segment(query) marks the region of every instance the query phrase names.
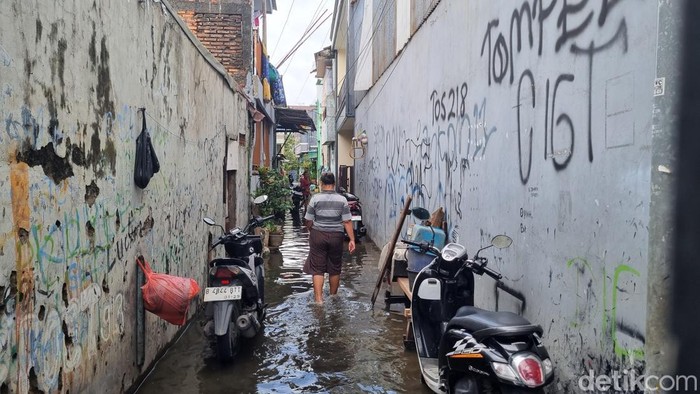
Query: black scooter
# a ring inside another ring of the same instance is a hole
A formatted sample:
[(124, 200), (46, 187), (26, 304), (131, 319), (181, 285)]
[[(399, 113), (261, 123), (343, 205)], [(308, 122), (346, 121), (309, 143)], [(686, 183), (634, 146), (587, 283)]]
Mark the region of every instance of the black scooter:
[(441, 251), (424, 242), (420, 243), (402, 241), (423, 253), (430, 252), (438, 256), (417, 275), (413, 288), (411, 306), (411, 316), (416, 349), (419, 359), (423, 382), (435, 393), (543, 393), (543, 387), (554, 379), (553, 365), (541, 339), (542, 329), (516, 313), (487, 311), (474, 306), (474, 274), (481, 275), (486, 274), (497, 280), (501, 279), (501, 275), (487, 267), (488, 259), (479, 256), (479, 252), (489, 247), (506, 248), (512, 244), (512, 239), (504, 235), (498, 235), (492, 239), (492, 244), (479, 250), (472, 259), (468, 258), (466, 248), (456, 243), (447, 244)]
[[(213, 333), (216, 338), (216, 349), (219, 360), (223, 362), (230, 361), (237, 353), (241, 337), (254, 338), (260, 330), (265, 316), (264, 291), (264, 274), (261, 237), (249, 234), (253, 229), (275, 216), (253, 217), (244, 229), (235, 228), (223, 233), (210, 249), (224, 244), (227, 258), (216, 258), (208, 262), (210, 266), (208, 284), (204, 291), (203, 301), (207, 304), (206, 317), (213, 319)], [(260, 196), (254, 200), (254, 204), (260, 204), (267, 200), (267, 196)], [(221, 227), (208, 217), (202, 220), (208, 225)]]

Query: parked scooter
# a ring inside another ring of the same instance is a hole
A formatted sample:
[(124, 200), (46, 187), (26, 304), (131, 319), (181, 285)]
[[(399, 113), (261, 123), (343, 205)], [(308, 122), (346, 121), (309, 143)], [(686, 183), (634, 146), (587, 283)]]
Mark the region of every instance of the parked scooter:
[[(352, 216), (351, 220), (353, 225), (355, 240), (357, 243), (366, 233), (366, 228), (362, 221), (362, 208), (358, 197), (346, 191), (346, 189), (342, 187), (338, 187), (338, 193), (345, 197), (347, 199), (350, 210)], [(346, 235), (346, 240), (350, 238)]]
[[(259, 332), (265, 316), (264, 291), (264, 271), (262, 255), (263, 246), (260, 236), (249, 234), (253, 229), (275, 216), (253, 217), (244, 229), (233, 228), (228, 233), (224, 232), (212, 246), (212, 249), (223, 244), (228, 258), (216, 258), (210, 261), (208, 285), (204, 291), (203, 301), (207, 304), (207, 317), (212, 318), (218, 359), (223, 362), (230, 361), (237, 352), (242, 337), (253, 338)], [(255, 205), (267, 201), (267, 196), (260, 196), (254, 200)], [(208, 225), (221, 227), (208, 217), (202, 220)]]
[(401, 241), (418, 248), (422, 253), (432, 252), (436, 258), (417, 275), (413, 288), (411, 306), (411, 316), (416, 349), (424, 383), (435, 393), (544, 393), (543, 388), (554, 379), (553, 365), (541, 340), (542, 328), (514, 313), (489, 311), (473, 306), (474, 294), (474, 274), (481, 275), (486, 274), (499, 281), (503, 276), (487, 267), (488, 258), (478, 256), (481, 251), (490, 247), (507, 248), (512, 244), (512, 239), (504, 235), (498, 235), (492, 239), (491, 245), (480, 249), (472, 259), (468, 258), (466, 248), (456, 243), (449, 243), (440, 251), (427, 242)]

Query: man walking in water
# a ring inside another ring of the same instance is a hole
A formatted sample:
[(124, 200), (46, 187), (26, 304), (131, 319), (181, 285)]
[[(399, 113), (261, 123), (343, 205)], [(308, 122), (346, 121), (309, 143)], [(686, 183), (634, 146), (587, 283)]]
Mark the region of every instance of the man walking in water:
[(354, 233), (352, 228), (350, 211), (346, 198), (335, 192), (335, 176), (328, 172), (321, 175), (321, 192), (313, 195), (308, 204), (305, 216), (307, 226), (309, 230), (309, 255), (304, 266), (304, 272), (313, 275), (314, 296), (316, 303), (323, 303), (323, 297), (324, 273), (329, 273), (330, 294), (334, 295), (338, 292), (342, 262), (342, 252), (344, 239), (343, 228), (350, 238), (348, 250), (351, 254), (355, 249)]

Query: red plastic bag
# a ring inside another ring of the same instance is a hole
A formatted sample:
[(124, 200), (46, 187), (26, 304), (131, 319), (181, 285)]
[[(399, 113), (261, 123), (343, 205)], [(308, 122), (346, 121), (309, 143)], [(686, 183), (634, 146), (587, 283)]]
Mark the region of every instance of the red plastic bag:
[(154, 273), (149, 265), (142, 256), (139, 256), (136, 261), (143, 271), (147, 280), (146, 284), (141, 287), (145, 309), (155, 314), (161, 318), (175, 325), (182, 325), (186, 322), (189, 306), (192, 299), (198, 295), (200, 289), (196, 281), (191, 278), (186, 278), (160, 273)]

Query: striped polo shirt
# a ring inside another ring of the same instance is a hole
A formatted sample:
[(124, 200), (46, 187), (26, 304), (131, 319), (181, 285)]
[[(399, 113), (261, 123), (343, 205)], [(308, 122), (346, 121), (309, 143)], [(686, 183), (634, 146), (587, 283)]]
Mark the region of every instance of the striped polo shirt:
[(306, 210), (305, 219), (313, 221), (313, 229), (326, 232), (343, 232), (343, 222), (351, 220), (351, 213), (346, 198), (339, 194), (333, 191), (323, 191), (313, 195)]

